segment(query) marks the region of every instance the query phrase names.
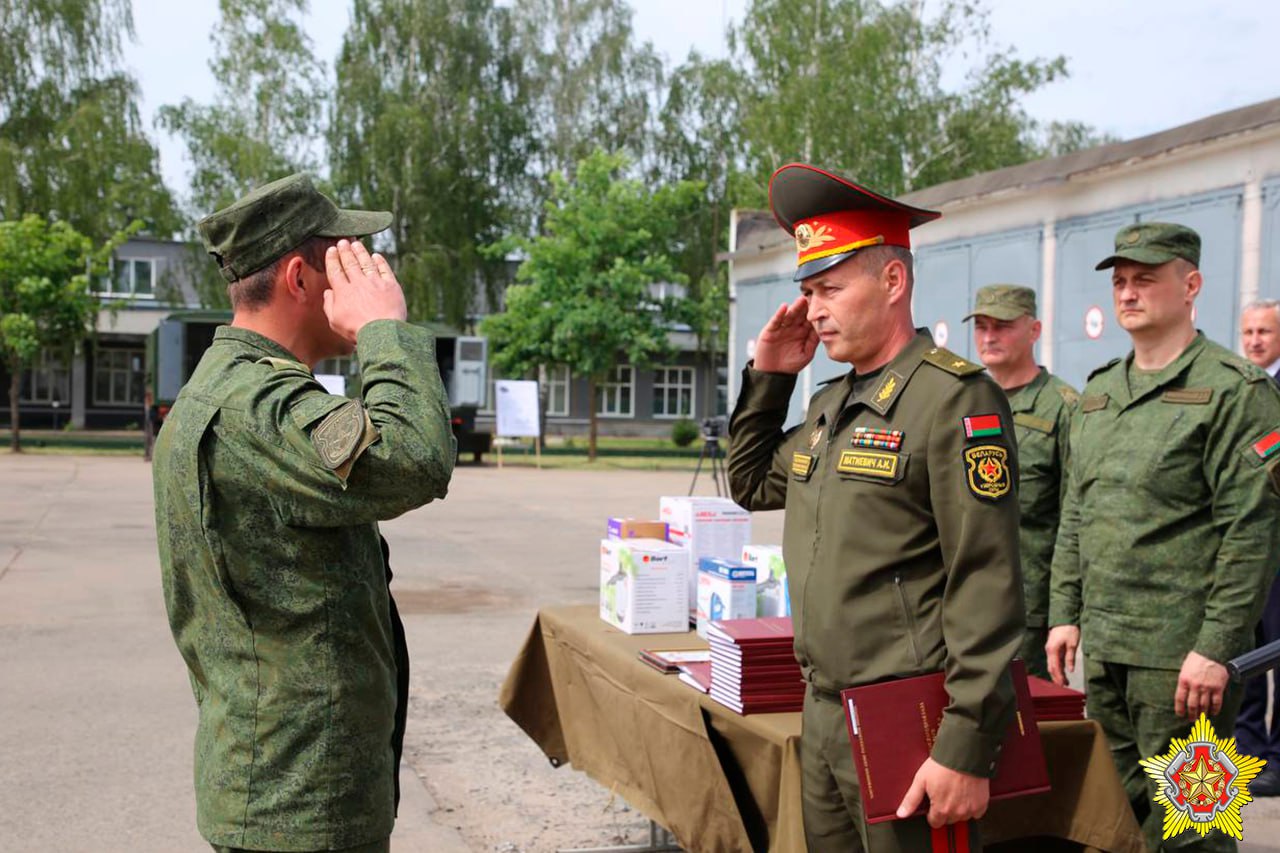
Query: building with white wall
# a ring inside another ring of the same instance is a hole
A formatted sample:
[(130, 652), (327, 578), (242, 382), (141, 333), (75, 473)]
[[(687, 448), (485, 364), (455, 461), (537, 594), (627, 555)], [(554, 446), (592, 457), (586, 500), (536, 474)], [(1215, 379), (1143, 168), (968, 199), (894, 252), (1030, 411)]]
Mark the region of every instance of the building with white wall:
[[(1111, 253), (1115, 231), (1136, 221), (1175, 221), (1197, 229), (1203, 240), (1201, 268), (1206, 283), (1197, 303), (1197, 325), (1211, 338), (1232, 349), (1238, 348), (1238, 310), (1252, 299), (1280, 297), (1280, 98), (1212, 116), (1152, 135), (972, 176), (905, 195), (908, 204), (941, 210), (943, 217), (912, 231), (917, 269), (913, 306), (917, 325), (931, 329), (938, 343), (966, 356), (974, 356), (971, 329), (962, 321), (977, 289), (990, 283), (1016, 283), (1036, 288), (1044, 329), (1038, 355), (1040, 362), (1079, 388), (1092, 369), (1129, 350), (1128, 336), (1114, 322), (1109, 271), (1094, 271), (1095, 263)], [(730, 238), (731, 335), (729, 349), (730, 398), (736, 399), (740, 371), (748, 359), (755, 334), (780, 303), (796, 298), (794, 242), (766, 213), (735, 210)], [(794, 423), (817, 383), (848, 370), (827, 360), (821, 351), (804, 375), (791, 405)]]

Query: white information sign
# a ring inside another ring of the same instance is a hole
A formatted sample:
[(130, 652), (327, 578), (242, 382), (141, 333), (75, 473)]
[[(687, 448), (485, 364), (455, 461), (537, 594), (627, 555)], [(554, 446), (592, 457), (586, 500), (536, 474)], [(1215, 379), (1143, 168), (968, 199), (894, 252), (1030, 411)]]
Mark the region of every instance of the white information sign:
[(497, 380), (495, 384), (497, 424), (497, 435), (507, 437), (536, 437), (540, 434), (538, 387), (537, 381), (511, 380)]

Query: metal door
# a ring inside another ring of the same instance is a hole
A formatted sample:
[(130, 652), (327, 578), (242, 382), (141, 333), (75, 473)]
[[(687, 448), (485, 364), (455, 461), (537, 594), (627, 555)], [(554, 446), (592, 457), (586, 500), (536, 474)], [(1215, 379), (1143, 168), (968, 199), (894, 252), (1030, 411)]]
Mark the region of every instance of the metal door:
[(449, 397), (452, 406), (480, 406), (485, 403), (486, 381), (486, 358), (487, 340), (481, 337), (459, 337), (456, 341), (454, 370), (450, 379)]
[(913, 314), (916, 324), (929, 329), (933, 335), (936, 343), (966, 357), (972, 352), (971, 336), (961, 320), (969, 310), (970, 298), (970, 283), (971, 243), (965, 242), (924, 247), (915, 252), (915, 281), (913, 301)]
[(1058, 222), (1056, 231), (1055, 296), (1055, 373), (1077, 388), (1082, 388), (1089, 373), (1112, 358), (1123, 355), (1131, 349), (1130, 338), (1115, 322), (1110, 272), (1093, 269), (1098, 262), (1113, 252), (1115, 234), (1120, 228), (1137, 220), (1134, 212), (1126, 210)]

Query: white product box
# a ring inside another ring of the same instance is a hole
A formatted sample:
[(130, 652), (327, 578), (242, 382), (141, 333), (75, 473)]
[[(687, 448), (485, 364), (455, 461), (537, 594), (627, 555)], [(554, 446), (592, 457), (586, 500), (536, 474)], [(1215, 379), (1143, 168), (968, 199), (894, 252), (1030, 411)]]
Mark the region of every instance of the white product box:
[[(696, 569), (702, 557), (714, 557), (732, 561), (740, 560), (744, 548), (750, 540), (751, 517), (748, 511), (727, 498), (677, 496), (660, 498), (659, 520), (668, 524), (670, 542), (689, 547), (691, 565)], [(689, 578), (690, 614), (695, 612), (697, 571), (692, 571)]]
[(600, 615), (603, 620), (630, 634), (646, 633), (685, 632), (688, 625), (688, 577), (691, 573), (687, 549), (675, 544), (653, 539), (614, 540), (605, 538), (601, 543), (600, 582)]
[(697, 633), (705, 639), (707, 626), (714, 621), (749, 618), (756, 618), (756, 570), (739, 562), (714, 558), (702, 558), (699, 563), (697, 583), (697, 602), (696, 617)]
[(781, 546), (771, 545), (748, 545), (743, 548), (742, 559), (743, 563), (756, 569), (756, 593), (757, 609), (756, 616), (761, 617), (791, 616), (789, 597), (787, 593), (787, 576)]

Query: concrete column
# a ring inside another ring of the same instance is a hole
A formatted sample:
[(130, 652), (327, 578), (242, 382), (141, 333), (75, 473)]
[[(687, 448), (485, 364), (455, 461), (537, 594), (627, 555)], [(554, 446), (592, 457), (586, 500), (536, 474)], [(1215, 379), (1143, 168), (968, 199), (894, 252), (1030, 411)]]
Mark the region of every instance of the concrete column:
[(1242, 238), (1240, 296), (1240, 308), (1259, 297), (1261, 263), (1263, 220), (1263, 204), (1261, 180), (1255, 171), (1251, 169), (1248, 174), (1243, 193), (1242, 212)]
[(1056, 220), (1050, 216), (1042, 224), (1042, 256), (1041, 285), (1039, 311), (1042, 328), (1040, 343), (1040, 362), (1052, 372), (1054, 366), (1056, 331), (1056, 312), (1055, 308), (1056, 288)]
[(71, 424), (74, 429), (84, 429), (86, 424), (86, 412), (88, 400), (87, 364), (86, 347), (81, 343), (73, 357), (71, 367)]

